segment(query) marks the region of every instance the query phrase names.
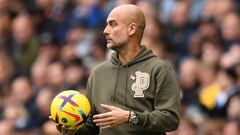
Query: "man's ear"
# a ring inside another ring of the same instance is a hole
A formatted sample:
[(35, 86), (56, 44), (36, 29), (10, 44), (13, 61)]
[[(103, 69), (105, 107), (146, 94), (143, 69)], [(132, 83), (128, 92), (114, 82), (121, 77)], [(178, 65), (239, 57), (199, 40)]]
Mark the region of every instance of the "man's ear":
[(137, 29), (137, 25), (135, 23), (131, 23), (128, 28), (128, 35), (131, 36), (136, 33)]

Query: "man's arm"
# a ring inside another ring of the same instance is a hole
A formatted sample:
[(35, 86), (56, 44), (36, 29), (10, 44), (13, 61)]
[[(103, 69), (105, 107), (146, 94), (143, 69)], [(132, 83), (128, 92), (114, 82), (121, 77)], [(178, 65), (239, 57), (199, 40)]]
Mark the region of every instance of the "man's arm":
[(170, 65), (167, 65), (164, 70), (166, 71), (161, 71), (164, 69), (159, 70), (157, 75), (156, 76), (156, 83), (157, 81), (156, 88), (156, 93), (154, 103), (154, 108), (155, 110), (151, 112), (147, 112), (147, 111), (140, 113), (141, 112), (136, 112), (137, 115), (139, 119), (138, 125), (149, 130), (156, 131), (167, 132), (176, 130), (179, 124), (180, 116), (180, 89), (174, 72)]
[(75, 135), (98, 135), (99, 133), (99, 128), (95, 126), (95, 124), (93, 122), (93, 117), (90, 113), (90, 115), (85, 125), (83, 126), (85, 127), (83, 127), (76, 132)]
[(96, 126), (94, 122), (93, 124), (93, 115), (97, 114), (96, 113), (94, 105), (92, 102), (93, 101), (92, 98), (92, 92), (93, 78), (93, 74), (91, 74), (88, 80), (87, 86), (86, 88), (87, 92), (86, 90), (86, 96), (88, 99), (90, 103), (91, 107), (91, 112), (88, 118), (86, 123), (83, 128), (79, 129), (75, 135), (97, 135), (99, 132), (99, 127)]

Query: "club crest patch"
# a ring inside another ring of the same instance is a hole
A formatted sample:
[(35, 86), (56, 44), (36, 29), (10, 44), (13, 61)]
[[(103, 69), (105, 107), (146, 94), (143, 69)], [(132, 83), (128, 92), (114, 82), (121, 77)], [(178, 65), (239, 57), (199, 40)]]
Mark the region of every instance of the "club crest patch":
[(136, 72), (135, 73), (136, 77), (134, 78), (136, 81), (136, 82), (132, 84), (132, 90), (135, 91), (134, 97), (136, 98), (143, 97), (144, 97), (143, 91), (147, 89), (148, 89), (150, 80), (149, 74), (147, 73), (145, 73), (138, 71)]

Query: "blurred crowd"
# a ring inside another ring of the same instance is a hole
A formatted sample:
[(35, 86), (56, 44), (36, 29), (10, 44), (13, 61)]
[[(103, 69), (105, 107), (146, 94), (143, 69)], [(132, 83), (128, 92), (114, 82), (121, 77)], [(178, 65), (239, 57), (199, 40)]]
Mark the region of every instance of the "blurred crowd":
[(105, 26), (107, 16), (111, 9), (116, 6), (122, 4), (130, 3), (138, 5), (143, 11), (145, 15), (147, 24), (142, 42), (142, 44), (151, 49), (160, 58), (168, 61), (174, 66), (181, 87), (182, 117), (178, 130), (174, 132), (168, 133), (168, 135), (240, 135), (240, 13), (240, 0), (0, 0), (0, 135), (59, 135), (55, 128), (55, 123), (48, 120), (50, 104), (55, 95), (63, 90), (70, 89), (78, 90), (84, 93), (88, 77), (95, 66), (109, 58), (112, 52), (106, 48), (106, 43), (105, 38), (102, 32)]

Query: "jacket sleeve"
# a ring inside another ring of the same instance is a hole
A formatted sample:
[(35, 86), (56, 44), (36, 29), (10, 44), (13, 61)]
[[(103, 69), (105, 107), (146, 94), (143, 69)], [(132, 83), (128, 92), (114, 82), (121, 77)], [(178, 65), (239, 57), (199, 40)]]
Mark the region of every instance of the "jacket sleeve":
[(146, 111), (141, 113), (137, 112), (140, 122), (139, 120), (139, 125), (148, 130), (162, 132), (167, 132), (176, 130), (179, 124), (180, 118), (180, 89), (176, 77), (175, 73), (169, 64), (163, 69), (159, 69), (156, 73), (155, 81), (156, 83), (156, 90), (154, 102), (154, 110), (151, 112), (146, 112)]
[(92, 90), (93, 80), (93, 76), (92, 74), (89, 78), (86, 89), (86, 95), (89, 100), (89, 101), (91, 105), (91, 112), (88, 118), (86, 123), (85, 123), (84, 127), (83, 127), (80, 129), (78, 131), (75, 135), (98, 135), (99, 133), (99, 129), (95, 124), (94, 122), (93, 124), (93, 114), (94, 116), (96, 112), (93, 105), (92, 100)]

